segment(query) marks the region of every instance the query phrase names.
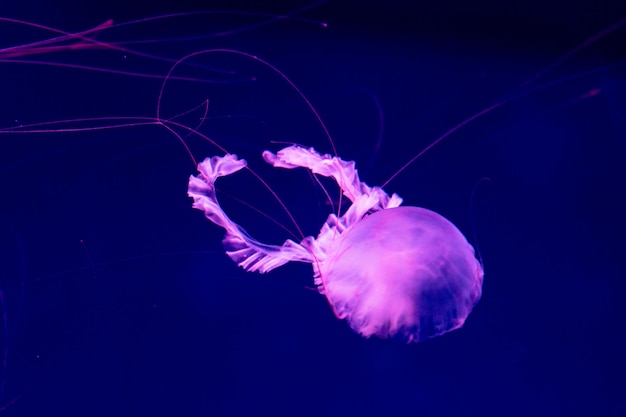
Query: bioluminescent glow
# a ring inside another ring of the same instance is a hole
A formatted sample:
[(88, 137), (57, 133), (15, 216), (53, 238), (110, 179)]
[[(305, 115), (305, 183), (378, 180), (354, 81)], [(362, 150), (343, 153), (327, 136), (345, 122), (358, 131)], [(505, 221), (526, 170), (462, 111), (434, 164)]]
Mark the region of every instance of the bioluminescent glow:
[(347, 320), (353, 330), (366, 337), (397, 338), (411, 342), (418, 342), (461, 327), (480, 297), (484, 272), (482, 266), (474, 256), (474, 250), (457, 228), (445, 218), (425, 208), (401, 207), (402, 199), (396, 194), (390, 196), (379, 187), (371, 187), (360, 181), (354, 163), (294, 145), (281, 150), (276, 154), (264, 152), (264, 159), (275, 167), (288, 168), (305, 167), (314, 174), (334, 178), (344, 195), (352, 203), (340, 216), (331, 212), (316, 238), (307, 236), (299, 244), (289, 239), (281, 246), (262, 244), (247, 234), (241, 226), (230, 220), (219, 205), (214, 183), (219, 177), (229, 175), (245, 167), (245, 161), (230, 154), (220, 157), (208, 158), (198, 166), (200, 175), (190, 177), (189, 194), (194, 200), (193, 207), (203, 211), (208, 219), (227, 230), (223, 243), (229, 256), (247, 271), (268, 272), (290, 261), (308, 262), (313, 265), (316, 286), (327, 298), (338, 318)]

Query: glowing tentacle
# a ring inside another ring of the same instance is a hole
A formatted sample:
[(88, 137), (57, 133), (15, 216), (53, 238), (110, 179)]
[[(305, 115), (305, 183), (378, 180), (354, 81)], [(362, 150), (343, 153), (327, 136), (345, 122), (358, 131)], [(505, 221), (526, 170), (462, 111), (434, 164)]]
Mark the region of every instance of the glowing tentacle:
[(267, 151), (263, 153), (264, 160), (276, 167), (291, 169), (299, 167), (307, 168), (316, 174), (334, 178), (344, 194), (353, 203), (343, 215), (330, 214), (322, 226), (317, 238), (307, 237), (299, 244), (291, 240), (287, 240), (280, 246), (263, 244), (253, 238), (240, 226), (228, 218), (217, 200), (214, 184), (217, 178), (235, 173), (246, 166), (246, 162), (231, 154), (227, 154), (223, 157), (216, 156), (206, 159), (197, 166), (201, 176), (190, 176), (188, 195), (194, 199), (193, 207), (202, 210), (207, 218), (227, 231), (223, 242), (227, 254), (240, 266), (249, 271), (267, 272), (290, 261), (296, 261), (313, 263), (316, 281), (319, 285), (319, 266), (325, 261), (327, 250), (341, 233), (370, 213), (399, 206), (403, 200), (396, 194), (389, 196), (379, 187), (371, 187), (360, 181), (353, 161), (346, 161), (334, 156), (318, 154), (312, 147), (308, 149), (294, 145), (283, 149), (276, 154)]
[(228, 218), (218, 202), (214, 185), (217, 178), (235, 173), (246, 166), (245, 160), (238, 159), (236, 155), (227, 154), (223, 157), (216, 156), (206, 159), (198, 165), (199, 176), (190, 176), (189, 182), (188, 195), (194, 199), (193, 207), (203, 211), (206, 217), (214, 223), (224, 228), (226, 232), (223, 242), (227, 255), (247, 271), (257, 271), (265, 273), (290, 261), (314, 262), (311, 254), (302, 246), (289, 239), (281, 246), (263, 244), (253, 238), (240, 226)]

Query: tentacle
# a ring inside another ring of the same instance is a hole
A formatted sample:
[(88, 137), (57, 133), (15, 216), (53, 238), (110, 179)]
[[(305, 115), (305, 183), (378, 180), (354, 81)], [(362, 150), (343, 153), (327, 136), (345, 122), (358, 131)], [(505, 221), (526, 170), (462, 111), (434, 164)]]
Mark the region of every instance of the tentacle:
[(188, 195), (194, 199), (193, 207), (202, 210), (207, 218), (227, 231), (223, 242), (228, 255), (240, 266), (249, 271), (267, 272), (290, 261), (313, 262), (316, 280), (319, 284), (319, 266), (326, 258), (327, 250), (342, 232), (359, 221), (369, 213), (399, 206), (403, 200), (396, 194), (388, 195), (379, 187), (371, 187), (360, 181), (354, 162), (346, 161), (334, 156), (318, 154), (312, 147), (308, 149), (295, 145), (283, 149), (276, 154), (266, 151), (263, 154), (264, 159), (275, 167), (290, 169), (300, 167), (306, 168), (317, 174), (333, 178), (352, 204), (341, 216), (330, 214), (316, 238), (307, 237), (299, 244), (291, 240), (286, 240), (282, 246), (268, 245), (259, 242), (247, 234), (243, 228), (228, 218), (217, 200), (214, 185), (217, 178), (237, 172), (246, 166), (246, 162), (231, 154), (219, 157), (208, 158), (198, 165), (200, 176), (190, 176)]
[(206, 217), (214, 223), (224, 228), (226, 232), (223, 242), (227, 255), (247, 271), (257, 271), (265, 273), (290, 261), (313, 262), (313, 257), (304, 247), (289, 239), (281, 246), (263, 244), (253, 238), (240, 226), (228, 218), (217, 200), (215, 188), (215, 181), (221, 176), (229, 175), (238, 171), (246, 166), (245, 160), (238, 159), (236, 155), (228, 154), (223, 157), (216, 156), (206, 159), (198, 165), (199, 176), (190, 176), (188, 191), (188, 195), (194, 199), (193, 207), (203, 211)]
[(346, 197), (353, 203), (340, 217), (334, 214), (330, 214), (321, 229), (316, 239), (310, 237), (303, 240), (301, 244), (309, 250), (317, 261), (313, 264), (315, 281), (318, 287), (322, 291), (319, 268), (326, 258), (327, 251), (335, 240), (348, 228), (356, 223), (369, 213), (400, 206), (403, 199), (395, 193), (390, 196), (379, 187), (371, 187), (360, 181), (354, 161), (344, 161), (338, 157), (329, 155), (321, 155), (312, 148), (308, 149), (295, 145), (280, 150), (276, 155), (268, 151), (263, 152), (263, 159), (275, 167), (291, 169), (299, 167), (304, 167), (317, 174), (333, 178), (337, 183)]
[(306, 148), (295, 145), (280, 150), (276, 155), (268, 151), (263, 151), (263, 159), (275, 167), (291, 169), (299, 167), (304, 167), (310, 170), (315, 174), (333, 178), (344, 194), (353, 204), (341, 218), (346, 227), (363, 217), (368, 212), (373, 212), (399, 206), (403, 201), (395, 192), (391, 197), (379, 187), (371, 187), (360, 181), (354, 161), (345, 161), (336, 156), (326, 155), (321, 155), (312, 148)]

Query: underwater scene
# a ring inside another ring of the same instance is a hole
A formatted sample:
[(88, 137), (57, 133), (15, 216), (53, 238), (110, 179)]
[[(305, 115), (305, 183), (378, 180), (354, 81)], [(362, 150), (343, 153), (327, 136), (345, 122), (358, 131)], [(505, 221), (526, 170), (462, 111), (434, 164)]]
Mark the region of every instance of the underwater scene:
[(626, 201), (626, 4), (609, 0), (478, 2), (338, 1), (120, 1), (35, 0), (0, 4), (0, 416), (494, 416), (626, 416), (624, 320)]

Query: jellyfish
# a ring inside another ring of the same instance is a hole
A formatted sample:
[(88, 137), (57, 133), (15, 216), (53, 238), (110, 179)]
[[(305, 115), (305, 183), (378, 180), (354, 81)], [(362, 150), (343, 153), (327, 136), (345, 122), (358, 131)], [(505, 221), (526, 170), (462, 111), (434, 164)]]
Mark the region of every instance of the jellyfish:
[(336, 317), (345, 320), (355, 332), (367, 338), (372, 337), (400, 339), (407, 342), (419, 342), (461, 327), (480, 298), (484, 271), (471, 246), (460, 231), (443, 216), (424, 208), (401, 206), (402, 198), (395, 193), (390, 196), (380, 187), (371, 187), (360, 181), (354, 162), (341, 160), (338, 156), (323, 155), (312, 149), (292, 144), (276, 153), (263, 151), (264, 160), (275, 167), (290, 169), (303, 167), (315, 174), (333, 178), (351, 204), (343, 214), (329, 214), (317, 237), (308, 236), (298, 243), (288, 238), (281, 246), (261, 243), (252, 237), (239, 225), (232, 221), (222, 209), (216, 197), (215, 183), (218, 178), (235, 173), (246, 166), (246, 162), (233, 154), (209, 157), (198, 165), (199, 176), (190, 176), (188, 194), (194, 200), (193, 207), (203, 211), (205, 217), (226, 230), (223, 242), (227, 255), (246, 271), (265, 273), (292, 261), (312, 263), (315, 286), (327, 299)]

